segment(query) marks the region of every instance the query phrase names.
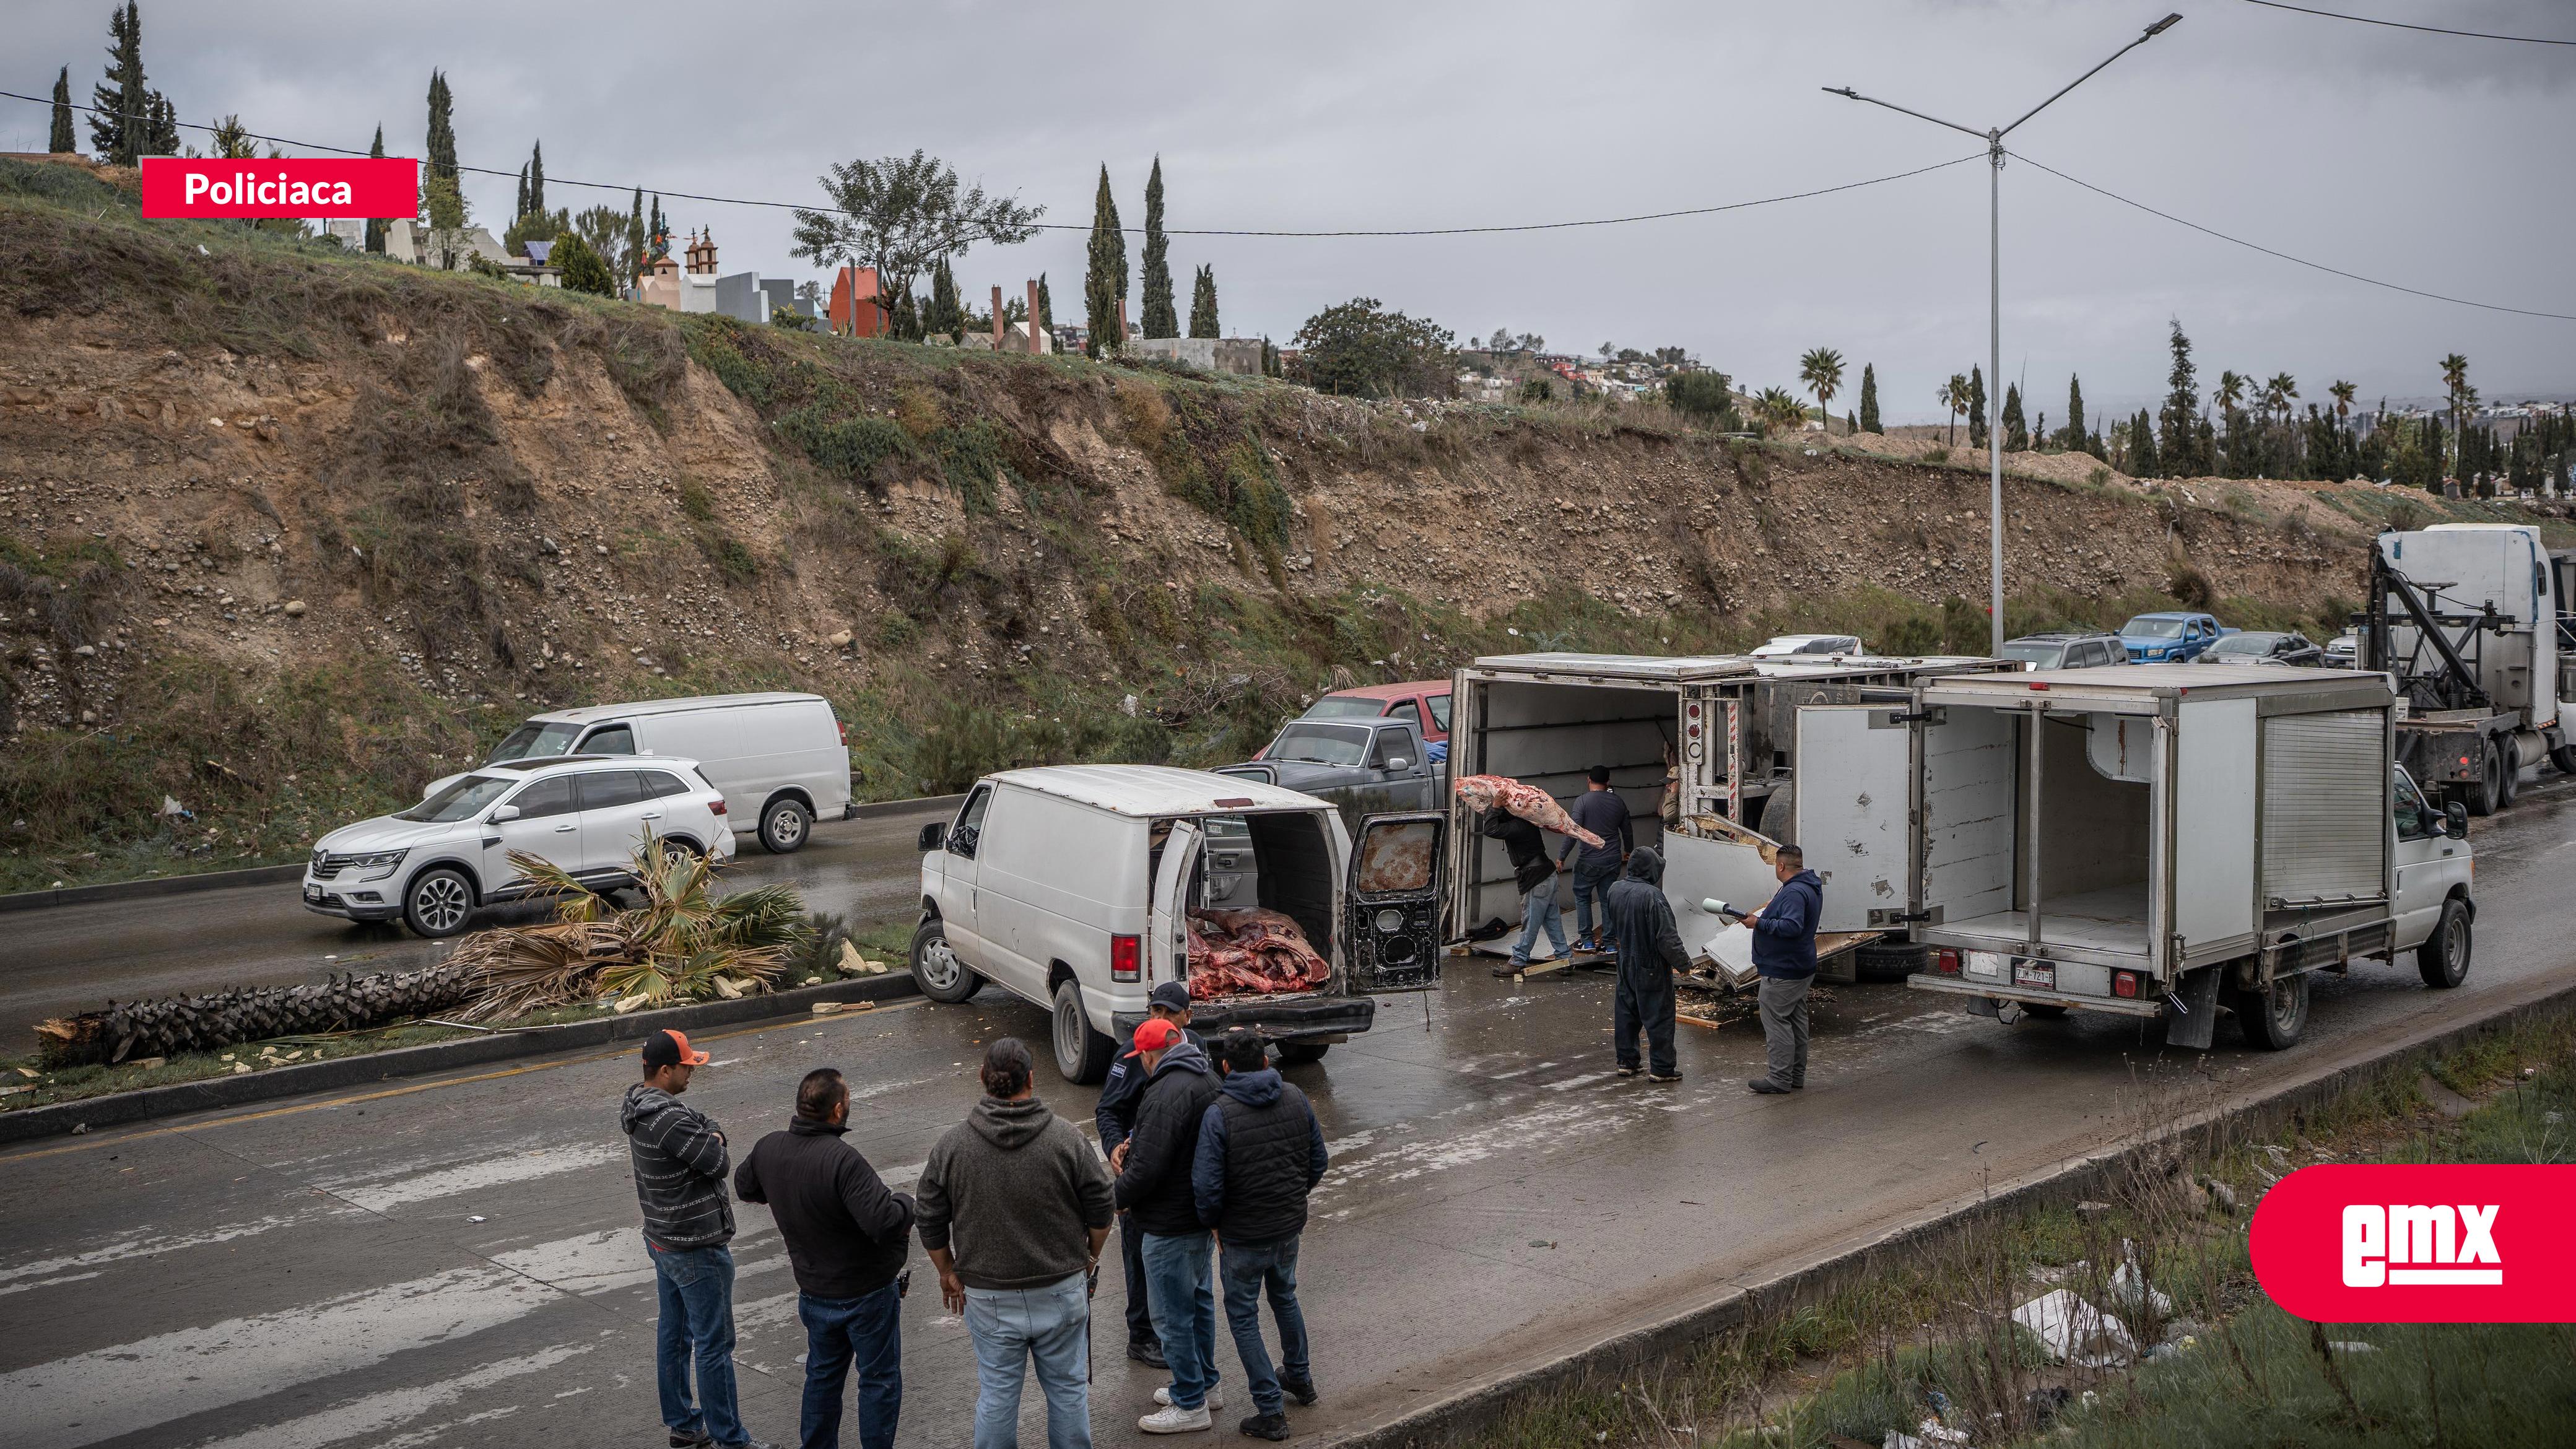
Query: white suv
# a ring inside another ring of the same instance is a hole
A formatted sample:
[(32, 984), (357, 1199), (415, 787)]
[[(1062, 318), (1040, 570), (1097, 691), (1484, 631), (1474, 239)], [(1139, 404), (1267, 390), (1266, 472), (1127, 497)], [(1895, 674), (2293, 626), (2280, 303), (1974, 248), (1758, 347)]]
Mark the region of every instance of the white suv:
[(463, 930), (476, 907), (526, 894), (527, 884), (508, 856), (515, 850), (549, 861), (588, 883), (611, 885), (627, 879), (633, 852), (649, 832), (676, 847), (729, 860), (736, 851), (725, 800), (689, 760), (606, 756), (567, 756), (488, 765), (451, 780), (408, 810), (341, 828), (318, 841), (301, 887), (306, 909), (359, 921), (401, 919), (422, 937), (446, 937)]

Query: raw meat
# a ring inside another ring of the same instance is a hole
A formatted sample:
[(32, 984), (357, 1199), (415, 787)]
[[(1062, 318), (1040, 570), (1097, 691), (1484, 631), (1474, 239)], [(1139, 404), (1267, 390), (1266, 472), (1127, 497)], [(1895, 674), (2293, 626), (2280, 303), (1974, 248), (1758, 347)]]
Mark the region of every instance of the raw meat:
[(1601, 838), (1577, 825), (1559, 803), (1544, 791), (1503, 776), (1475, 775), (1458, 778), (1452, 787), (1457, 795), (1474, 809), (1487, 810), (1498, 804), (1511, 814), (1551, 832), (1566, 835), (1597, 849), (1604, 844)]
[(1201, 1000), (1237, 993), (1274, 994), (1312, 991), (1330, 981), (1331, 964), (1314, 951), (1293, 918), (1267, 909), (1220, 908), (1192, 911), (1187, 921), (1191, 939), (1188, 984), (1192, 998)]

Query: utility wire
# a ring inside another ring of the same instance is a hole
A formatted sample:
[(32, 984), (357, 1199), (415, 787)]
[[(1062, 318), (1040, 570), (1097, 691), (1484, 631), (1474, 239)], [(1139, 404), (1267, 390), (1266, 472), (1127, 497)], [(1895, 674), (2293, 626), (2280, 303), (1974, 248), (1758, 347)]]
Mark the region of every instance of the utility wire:
[[(1218, 229), (1165, 228), (1167, 235), (1302, 238), (1401, 237), (1518, 233), (1607, 226), (1708, 215), (1828, 195), (1907, 179), (1982, 158), (1983, 151), (1906, 171), (1811, 190), (1694, 208), (1571, 221), (1438, 228), (1309, 230), (1232, 228)], [(623, 183), (586, 182), (548, 175), (546, 184), (631, 193), (640, 190), (672, 199), (785, 210), (827, 212), (835, 208), (799, 203), (687, 193)], [(365, 157), (364, 151), (244, 131), (245, 138), (299, 149)], [(1083, 232), (1092, 230), (1088, 223), (1032, 223), (1032, 229)], [(514, 179), (521, 173), (459, 164), (456, 171)], [(52, 106), (51, 99), (0, 90), (0, 97)], [(179, 121), (183, 128), (212, 132), (216, 127)], [(95, 107), (75, 105), (73, 109), (100, 115)]]
[(2545, 319), (2576, 322), (2576, 314), (2563, 314), (2515, 307), (2440, 294), (2358, 274), (2280, 251), (2188, 220), (2086, 182), (2015, 151), (2010, 153), (2014, 158), (2084, 190), (2211, 237), (2310, 269), (2377, 287), (2450, 304)]
[(2246, 0), (2250, 4), (2315, 16), (2371, 25), (2468, 38), (2549, 45), (2576, 46), (2576, 39), (2560, 39), (2479, 32), (2354, 15), (2285, 3), (2281, 0)]

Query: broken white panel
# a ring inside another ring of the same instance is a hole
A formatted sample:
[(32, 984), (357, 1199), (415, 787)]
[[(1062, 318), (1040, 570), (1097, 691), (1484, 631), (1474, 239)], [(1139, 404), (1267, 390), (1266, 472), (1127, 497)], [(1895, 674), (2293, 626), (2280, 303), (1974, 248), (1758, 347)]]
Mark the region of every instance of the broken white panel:
[(2058, 1289), (2015, 1308), (2012, 1320), (2033, 1332), (2056, 1361), (2096, 1369), (2121, 1366), (2136, 1355), (2135, 1340), (2120, 1320), (2099, 1310), (2068, 1289)]

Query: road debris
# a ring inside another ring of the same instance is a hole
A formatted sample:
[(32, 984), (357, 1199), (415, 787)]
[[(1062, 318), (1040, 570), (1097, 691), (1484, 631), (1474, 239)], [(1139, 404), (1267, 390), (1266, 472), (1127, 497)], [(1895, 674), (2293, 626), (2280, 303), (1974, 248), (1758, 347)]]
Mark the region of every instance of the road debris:
[(2118, 1318), (2103, 1312), (2071, 1291), (2061, 1288), (2014, 1308), (2011, 1319), (2032, 1332), (2056, 1361), (2097, 1369), (2123, 1366), (2137, 1355), (2134, 1337)]

